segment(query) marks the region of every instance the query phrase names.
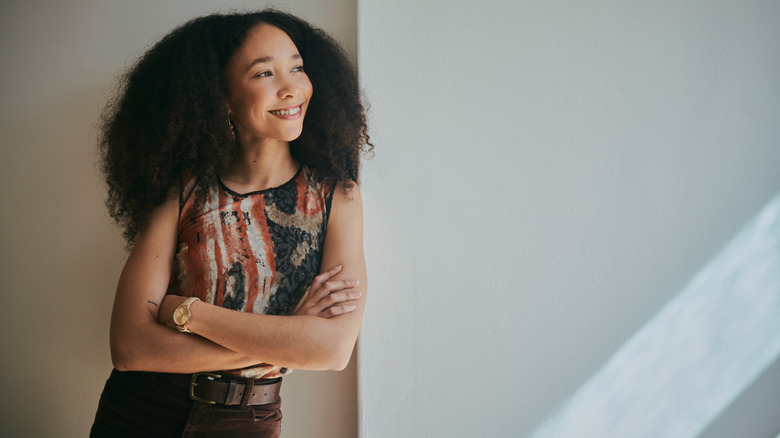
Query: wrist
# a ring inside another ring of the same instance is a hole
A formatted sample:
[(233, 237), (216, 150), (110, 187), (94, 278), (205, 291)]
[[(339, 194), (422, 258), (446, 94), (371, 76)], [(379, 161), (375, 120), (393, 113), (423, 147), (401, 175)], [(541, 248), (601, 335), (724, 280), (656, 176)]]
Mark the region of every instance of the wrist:
[(193, 303), (200, 301), (198, 297), (189, 297), (182, 302), (173, 312), (173, 321), (177, 330), (183, 333), (193, 333), (188, 327), (188, 324), (192, 321), (193, 317), (191, 308)]

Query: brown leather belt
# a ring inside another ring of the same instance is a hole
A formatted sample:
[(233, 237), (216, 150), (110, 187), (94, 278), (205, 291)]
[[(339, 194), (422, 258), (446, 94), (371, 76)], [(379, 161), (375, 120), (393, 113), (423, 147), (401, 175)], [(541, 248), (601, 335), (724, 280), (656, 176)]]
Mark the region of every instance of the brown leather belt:
[(189, 389), (190, 398), (196, 401), (212, 404), (217, 404), (229, 406), (239, 406), (243, 408), (247, 406), (268, 404), (274, 402), (278, 397), (282, 381), (282, 378), (270, 379), (247, 379), (237, 378), (227, 375), (223, 376), (213, 373), (201, 372), (192, 374)]

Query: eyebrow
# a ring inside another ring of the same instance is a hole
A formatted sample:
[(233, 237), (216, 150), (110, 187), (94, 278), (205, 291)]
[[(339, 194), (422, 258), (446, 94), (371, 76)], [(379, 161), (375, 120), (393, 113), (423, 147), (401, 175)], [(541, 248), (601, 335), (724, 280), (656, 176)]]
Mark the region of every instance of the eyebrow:
[[(245, 70), (245, 71), (249, 71), (251, 68), (257, 64), (270, 62), (274, 60), (274, 57), (270, 56), (266, 56), (264, 57), (256, 58), (249, 64)], [(295, 60), (302, 59), (301, 55), (297, 53), (291, 56), (291, 59)]]

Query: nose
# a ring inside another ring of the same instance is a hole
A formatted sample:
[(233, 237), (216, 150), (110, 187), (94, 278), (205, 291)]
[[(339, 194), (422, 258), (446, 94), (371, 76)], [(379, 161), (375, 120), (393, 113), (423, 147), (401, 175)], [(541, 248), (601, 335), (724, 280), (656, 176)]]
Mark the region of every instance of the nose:
[(289, 77), (282, 77), (280, 85), (277, 94), (279, 99), (288, 99), (296, 97), (300, 92), (300, 88), (296, 82)]

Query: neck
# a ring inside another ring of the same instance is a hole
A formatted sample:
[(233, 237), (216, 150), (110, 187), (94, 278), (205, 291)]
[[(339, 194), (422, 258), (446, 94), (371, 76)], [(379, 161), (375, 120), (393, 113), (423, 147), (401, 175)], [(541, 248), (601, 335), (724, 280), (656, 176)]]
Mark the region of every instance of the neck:
[(272, 139), (258, 139), (251, 142), (240, 142), (240, 152), (222, 177), (223, 181), (232, 189), (240, 193), (245, 193), (262, 190), (282, 185), (293, 177), (299, 165), (290, 153), (289, 142)]

